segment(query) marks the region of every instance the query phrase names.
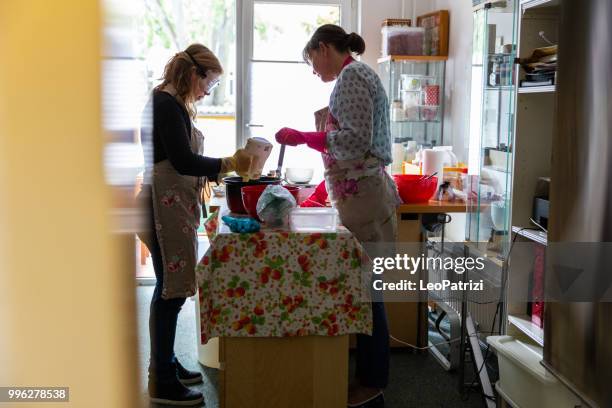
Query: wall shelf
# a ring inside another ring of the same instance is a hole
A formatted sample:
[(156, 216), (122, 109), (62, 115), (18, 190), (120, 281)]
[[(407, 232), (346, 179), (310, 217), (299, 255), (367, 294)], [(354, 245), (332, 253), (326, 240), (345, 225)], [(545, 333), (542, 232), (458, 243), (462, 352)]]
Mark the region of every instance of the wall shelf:
[(396, 121), (392, 120), (391, 123), (404, 124), (423, 123), (441, 123), (441, 121), (439, 120), (407, 120), (399, 121), (401, 120)]
[(485, 169), (498, 172), (507, 174), (511, 173), (511, 170), (497, 166), (489, 165), (483, 165), (482, 167)]
[(530, 316), (522, 315), (508, 315), (508, 319), (509, 323), (534, 341), (539, 345), (543, 347), (544, 345), (544, 330), (535, 324), (531, 322)]
[(531, 9), (543, 8), (548, 7), (554, 7), (559, 6), (559, 0), (522, 0), (521, 3), (521, 7), (523, 11)]
[(476, 12), (482, 9), (490, 8), (495, 7), (505, 7), (508, 3), (504, 0), (485, 0), (478, 4), (473, 6), (472, 8), (473, 12)]
[(444, 61), (448, 61), (448, 56), (411, 56), (395, 55), (392, 55), (379, 58), (377, 62), (382, 63), (393, 61), (393, 62), (402, 61), (418, 61), (425, 62)]
[(528, 229), (524, 229), (521, 227), (516, 226), (512, 226), (512, 232), (522, 237), (542, 245), (547, 246), (547, 233), (539, 230)]
[(518, 92), (523, 94), (532, 93), (551, 93), (556, 92), (556, 86), (554, 85), (550, 85), (548, 86), (544, 86), (524, 87), (520, 87), (518, 88)]

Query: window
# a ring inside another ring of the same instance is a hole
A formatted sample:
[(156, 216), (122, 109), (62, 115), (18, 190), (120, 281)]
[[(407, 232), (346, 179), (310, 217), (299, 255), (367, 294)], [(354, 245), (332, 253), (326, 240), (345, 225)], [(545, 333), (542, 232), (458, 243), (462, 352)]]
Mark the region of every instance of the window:
[[(303, 1), (299, 0), (246, 0), (239, 11), (242, 23), (239, 50), (242, 61), (240, 66), (243, 80), (238, 92), (242, 108), (242, 116), (238, 115), (239, 121), (238, 138), (242, 136), (241, 145), (249, 137), (264, 137), (276, 145), (263, 171), (275, 169), (278, 159), (279, 148), (274, 140), (274, 135), (281, 127), (290, 127), (305, 131), (314, 131), (314, 112), (328, 105), (333, 83), (324, 83), (313, 73), (312, 68), (303, 61), (302, 50), (316, 29), (323, 24), (343, 25), (350, 32), (351, 10), (350, 1), (338, 0)], [(323, 164), (319, 153), (304, 146), (286, 148), (283, 167), (306, 167), (315, 169), (313, 183), (323, 179)]]
[(236, 111), (235, 77), (236, 57), (236, 0), (142, 0), (144, 4), (144, 12), (137, 24), (140, 30), (139, 40), (137, 47), (147, 67), (147, 82), (149, 91), (160, 82), (165, 64), (176, 53), (183, 50), (192, 43), (200, 43), (211, 49), (219, 59), (224, 69), (220, 85), (211, 95), (204, 98), (198, 105), (198, 113), (196, 124), (205, 136), (205, 156), (220, 157), (232, 155), (236, 147), (235, 121)]

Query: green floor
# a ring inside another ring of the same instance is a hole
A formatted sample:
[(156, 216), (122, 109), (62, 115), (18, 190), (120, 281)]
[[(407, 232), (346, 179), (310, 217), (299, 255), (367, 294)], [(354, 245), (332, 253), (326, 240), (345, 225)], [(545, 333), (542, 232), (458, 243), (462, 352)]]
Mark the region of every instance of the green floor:
[[(458, 381), (457, 374), (446, 373), (437, 362), (428, 353), (418, 354), (402, 351), (393, 351), (391, 359), (390, 383), (385, 393), (386, 408), (444, 408), (483, 407), (482, 399), (473, 392), (466, 401), (462, 400), (457, 388)], [(217, 408), (219, 403), (216, 387), (217, 383), (217, 370), (201, 367), (197, 360), (195, 325), (195, 303), (189, 298), (180, 313), (175, 348), (175, 352), (180, 361), (189, 369), (200, 369), (204, 376), (204, 383), (196, 387), (205, 394), (206, 407)], [(150, 299), (153, 291), (153, 286), (139, 286), (137, 291), (142, 395), (143, 406), (159, 407), (155, 404), (149, 404), (146, 393), (146, 376), (149, 357), (148, 315)]]

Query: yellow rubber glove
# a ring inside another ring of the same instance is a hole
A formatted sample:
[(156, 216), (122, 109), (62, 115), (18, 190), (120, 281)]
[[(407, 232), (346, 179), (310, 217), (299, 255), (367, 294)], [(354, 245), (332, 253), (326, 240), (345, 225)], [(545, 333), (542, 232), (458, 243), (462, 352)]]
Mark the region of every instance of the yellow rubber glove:
[(235, 171), (238, 175), (242, 177), (244, 181), (248, 181), (250, 177), (249, 173), (251, 169), (253, 161), (253, 156), (245, 151), (244, 149), (238, 149), (233, 156), (224, 158), (222, 160), (221, 173), (227, 173), (233, 171)]

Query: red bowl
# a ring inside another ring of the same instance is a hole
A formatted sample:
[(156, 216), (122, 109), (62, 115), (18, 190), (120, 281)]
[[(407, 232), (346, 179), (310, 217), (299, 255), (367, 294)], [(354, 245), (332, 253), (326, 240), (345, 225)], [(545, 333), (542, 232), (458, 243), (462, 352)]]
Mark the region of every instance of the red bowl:
[(226, 186), (226, 200), (229, 208), (232, 213), (241, 214), (246, 214), (246, 211), (243, 205), (242, 199), (241, 188), (247, 186), (252, 186), (259, 185), (266, 186), (272, 184), (280, 184), (281, 182), (280, 178), (270, 177), (261, 177), (255, 180), (250, 180), (247, 182), (243, 182), (242, 177), (236, 176), (232, 177), (225, 177), (223, 180)]
[[(256, 209), (257, 203), (262, 193), (268, 185), (253, 185), (251, 186), (246, 186), (241, 188), (242, 200), (244, 207), (249, 215), (257, 220), (262, 221), (258, 216)], [(282, 186), (286, 189), (291, 193), (297, 202), (298, 198), (298, 192), (300, 188), (292, 186)]]
[(393, 177), (398, 188), (398, 192), (404, 203), (417, 203), (426, 202), (430, 200), (436, 192), (438, 179), (436, 175), (426, 180), (422, 179), (426, 176), (416, 175), (400, 175), (398, 174), (393, 176)]

